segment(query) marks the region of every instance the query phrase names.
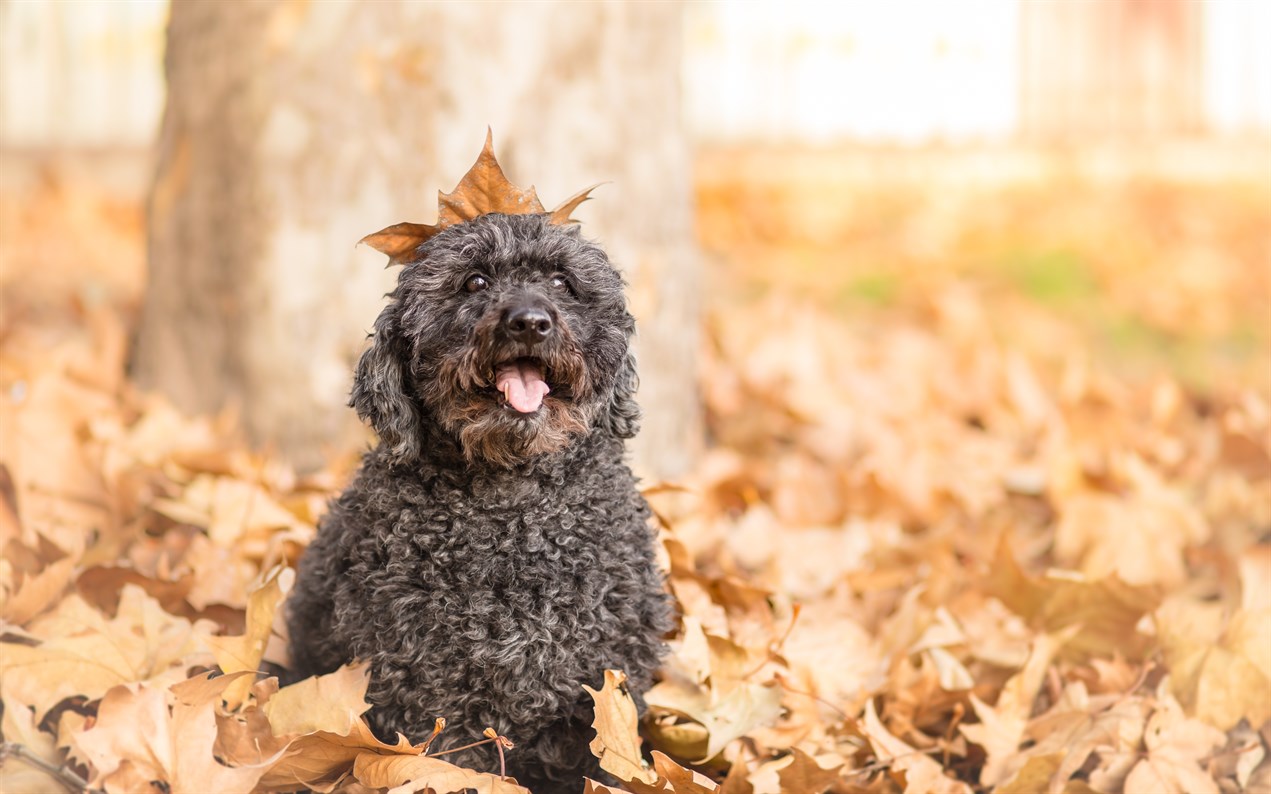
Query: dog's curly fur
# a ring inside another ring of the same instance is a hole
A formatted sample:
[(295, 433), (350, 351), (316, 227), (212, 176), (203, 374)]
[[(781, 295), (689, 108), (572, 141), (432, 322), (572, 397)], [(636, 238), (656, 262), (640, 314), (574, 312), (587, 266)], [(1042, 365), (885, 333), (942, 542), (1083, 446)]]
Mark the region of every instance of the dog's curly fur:
[[(600, 776), (588, 747), (593, 710), (583, 685), (600, 688), (605, 668), (623, 669), (636, 701), (651, 682), (671, 619), (669, 600), (654, 556), (648, 509), (623, 458), (623, 441), (637, 432), (636, 375), (628, 345), (635, 326), (626, 306), (621, 278), (600, 248), (542, 215), (490, 214), (444, 230), (419, 248), (415, 260), (405, 266), (356, 371), (351, 405), (380, 435), (349, 488), (335, 500), (302, 560), (288, 615), (294, 674), (326, 673), (355, 658), (371, 662), (370, 722), (386, 740), (399, 731), (415, 741), (430, 735), (436, 717), (448, 721), (432, 752), (473, 742), (490, 726), (517, 744), (507, 755), (508, 772), (536, 792), (581, 790), (581, 775)], [(527, 415), (502, 404), (493, 380), (500, 362), (531, 355), (540, 363), (551, 390), (538, 410)], [(527, 303), (549, 313), (554, 333), (530, 348), (506, 333), (507, 311)], [(489, 744), (445, 756), (449, 761), (487, 771), (498, 770), (497, 754)], [(487, 288), (472, 293), (465, 288), (474, 274), (485, 277)]]

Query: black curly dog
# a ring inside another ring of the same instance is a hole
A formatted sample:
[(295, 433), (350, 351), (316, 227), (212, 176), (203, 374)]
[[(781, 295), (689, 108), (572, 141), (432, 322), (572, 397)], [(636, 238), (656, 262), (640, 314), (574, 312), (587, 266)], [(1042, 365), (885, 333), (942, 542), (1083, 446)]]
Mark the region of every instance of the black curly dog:
[[(672, 611), (654, 555), (649, 511), (623, 458), (625, 440), (637, 432), (636, 373), (628, 344), (634, 328), (620, 276), (600, 248), (543, 215), (490, 214), (446, 229), (419, 247), (414, 261), (406, 265), (357, 367), (350, 405), (379, 433), (379, 444), (366, 455), (353, 483), (333, 502), (301, 564), (288, 612), (293, 664), (298, 676), (329, 672), (354, 658), (371, 662), (370, 723), (390, 742), (397, 731), (416, 741), (430, 734), (437, 716), (448, 722), (430, 754), (479, 740), (488, 726), (517, 744), (506, 754), (508, 773), (536, 792), (582, 791), (581, 776), (602, 777), (588, 748), (594, 711), (583, 685), (600, 688), (605, 668), (623, 669), (638, 703), (662, 654)], [(449, 762), (497, 773), (497, 751), (488, 744), (444, 756)]]

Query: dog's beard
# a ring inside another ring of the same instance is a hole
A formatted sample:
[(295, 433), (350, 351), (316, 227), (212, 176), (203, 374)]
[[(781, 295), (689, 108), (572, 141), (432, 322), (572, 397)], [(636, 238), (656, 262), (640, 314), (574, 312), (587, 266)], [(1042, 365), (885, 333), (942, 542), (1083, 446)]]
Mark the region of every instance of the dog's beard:
[[(434, 371), (424, 376), (424, 398), (444, 429), (458, 439), (468, 461), (484, 460), (502, 466), (511, 466), (537, 456), (557, 452), (588, 431), (598, 407), (587, 363), (570, 329), (562, 323), (551, 341), (528, 347), (499, 335), (496, 318), (493, 314), (477, 324), (468, 347), (440, 359)], [(531, 389), (544, 387), (533, 381), (541, 376), (547, 392), (508, 399), (508, 371), (514, 368), (534, 374), (525, 377)]]

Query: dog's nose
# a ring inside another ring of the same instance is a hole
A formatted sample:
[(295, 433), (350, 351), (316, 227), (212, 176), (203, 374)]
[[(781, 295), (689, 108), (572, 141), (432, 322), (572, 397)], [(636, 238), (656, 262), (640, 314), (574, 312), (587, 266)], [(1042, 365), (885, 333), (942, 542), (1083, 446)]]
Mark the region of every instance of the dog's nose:
[(553, 323), (548, 313), (542, 309), (531, 307), (521, 307), (510, 310), (505, 317), (504, 324), (509, 335), (518, 341), (527, 344), (536, 344), (549, 336), (553, 328)]

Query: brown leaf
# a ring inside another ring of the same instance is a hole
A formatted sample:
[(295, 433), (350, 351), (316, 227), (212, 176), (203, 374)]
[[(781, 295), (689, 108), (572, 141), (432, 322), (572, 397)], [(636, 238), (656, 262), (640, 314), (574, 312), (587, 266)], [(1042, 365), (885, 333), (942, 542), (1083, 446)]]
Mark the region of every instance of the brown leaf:
[[(522, 190), (509, 181), (493, 153), (492, 131), (488, 130), (484, 147), (476, 161), (451, 193), (438, 192), (438, 221), (433, 225), (402, 222), (366, 236), (360, 241), (389, 256), (391, 265), (408, 263), (419, 246), (446, 228), (492, 213), (515, 214), (541, 214), (546, 212), (533, 187)], [(549, 221), (553, 224), (577, 223), (569, 216), (579, 205), (590, 198), (590, 192), (600, 185), (594, 185), (572, 196), (549, 213)]]
[(657, 773), (646, 766), (640, 751), (641, 740), (637, 731), (638, 714), (634, 703), (624, 685), (626, 674), (617, 670), (606, 670), (604, 683), (600, 691), (584, 686), (595, 702), (595, 718), (592, 726), (597, 734), (590, 744), (591, 751), (600, 761), (600, 767), (622, 781), (654, 784), (657, 780)]
[(770, 724), (781, 715), (782, 690), (776, 686), (748, 683), (737, 686), (716, 698), (712, 697), (712, 691), (674, 681), (663, 681), (646, 693), (646, 701), (649, 705), (679, 713), (699, 723), (707, 729), (709, 737), (706, 750), (700, 762), (714, 758), (733, 740), (760, 726)]
[(663, 780), (670, 786), (670, 790), (676, 794), (710, 794), (719, 791), (720, 786), (706, 776), (683, 767), (659, 751), (652, 751), (654, 769)]
[[(668, 659), (666, 679), (655, 686), (644, 696), (648, 704), (695, 721), (701, 728), (692, 731), (690, 724), (670, 725), (660, 721), (655, 729), (663, 747), (683, 756), (699, 758), (703, 761), (715, 757), (727, 744), (757, 727), (772, 723), (780, 715), (781, 691), (768, 681), (755, 680), (770, 656), (768, 644), (773, 638), (765, 632), (757, 633), (766, 640), (759, 650), (748, 649), (731, 640), (703, 629), (702, 624), (696, 617), (686, 616), (682, 638), (673, 645), (673, 655)], [(767, 591), (737, 586), (719, 590), (735, 604), (747, 604)], [(763, 609), (771, 623), (771, 607), (764, 599)], [(706, 733), (705, 747), (701, 746), (701, 731)]]
[(304, 734), (322, 731), (339, 735), (347, 735), (362, 714), (371, 707), (365, 700), (370, 674), (369, 664), (364, 663), (357, 665), (346, 665), (333, 673), (308, 678), (284, 688), (272, 695), (262, 708), (272, 727), (274, 735)]
[(1005, 534), (998, 543), (988, 582), (988, 591), (1037, 628), (1053, 633), (1077, 624), (1081, 628), (1065, 645), (1063, 655), (1084, 659), (1090, 656), (1112, 656), (1116, 651), (1132, 658), (1141, 658), (1148, 648), (1147, 638), (1139, 631), (1139, 621), (1160, 604), (1159, 588), (1130, 586), (1113, 576), (1097, 580), (1075, 575), (1050, 573), (1038, 579), (1027, 575), (1016, 561)]
[(168, 581), (151, 578), (142, 573), (129, 564), (115, 565), (97, 565), (85, 570), (74, 579), (77, 592), (96, 608), (108, 613), (116, 611), (123, 586), (130, 584), (138, 587), (157, 600), (161, 607), (171, 614), (191, 617), (192, 610), (186, 600), (193, 583), (193, 576), (188, 571), (175, 580)]
[(1083, 492), (1072, 495), (1060, 502), (1061, 518), (1055, 532), (1055, 554), (1063, 565), (1077, 567), (1093, 579), (1100, 579), (1114, 574), (1122, 581), (1132, 585), (1162, 584), (1172, 586), (1180, 585), (1188, 577), (1183, 558), (1186, 549), (1207, 540), (1210, 530), (1202, 514), (1180, 491), (1167, 485), (1162, 477), (1137, 456), (1127, 454), (1121, 462), (1129, 488), (1125, 495), (1113, 495), (1101, 492)]
[(1145, 698), (1114, 695), (1091, 697), (1081, 682), (1069, 684), (1053, 709), (1029, 722), (1025, 735), (1036, 742), (1028, 751), (1029, 756), (1059, 755), (1062, 760), (1051, 777), (1050, 791), (1057, 792), (1063, 789), (1096, 751), (1103, 753), (1132, 752), (1138, 748), (1151, 707)]
[(1057, 754), (1029, 756), (1021, 768), (1010, 781), (994, 789), (995, 794), (1036, 794), (1047, 791), (1063, 757), (1061, 754)]
[(54, 606), (59, 598), (69, 585), (77, 561), (71, 557), (67, 557), (50, 564), (37, 573), (21, 578), (13, 592), (0, 593), (0, 619), (18, 626), (23, 625), (40, 613)]
[(995, 786), (1009, 779), (1023, 761), (1018, 752), (1038, 692), (1054, 658), (1062, 646), (1080, 627), (1072, 626), (1057, 635), (1042, 634), (1035, 639), (1025, 668), (1008, 680), (995, 706), (990, 707), (973, 694), (969, 697), (981, 724), (964, 724), (959, 726), (962, 733), (972, 742), (984, 748), (987, 758), (979, 779), (982, 785)]
[(820, 766), (813, 757), (796, 748), (791, 748), (791, 755), (793, 762), (779, 770), (778, 777), (783, 791), (802, 792), (809, 794), (821, 794), (837, 782), (843, 769), (843, 763), (829, 769)]
[(385, 228), (378, 232), (363, 237), (358, 243), (366, 243), (376, 250), (390, 257), (390, 265), (404, 264), (412, 259), (419, 246), (440, 231), (439, 226), (431, 226), (407, 222), (402, 222)]
[[(279, 565), (263, 575), (260, 582), (249, 592), (246, 632), (242, 636), (206, 638), (221, 668), (226, 673), (258, 670), (267, 644), (277, 608), (294, 582), (295, 574), (293, 569)], [(251, 679), (243, 678), (225, 695), (231, 708), (236, 708), (242, 701), (251, 685)]]
[(242, 541), (244, 537), (254, 532), (283, 528), (303, 530), (305, 525), (293, 514), (277, 502), (262, 485), (231, 476), (214, 476), (202, 474), (193, 479), (183, 492), (180, 499), (156, 499), (151, 506), (157, 511), (174, 520), (207, 529), (209, 538), (218, 546), (229, 548)]
[(485, 144), (477, 160), (452, 192), (439, 194), (439, 226), (455, 225), (489, 213), (521, 214), (542, 213), (544, 209), (532, 186), (527, 190), (520, 190), (508, 180), (494, 154), (492, 140), (492, 131), (488, 129)]
[(1198, 763), (1214, 749), (1222, 745), (1226, 738), (1222, 732), (1195, 719), (1187, 719), (1177, 701), (1166, 692), (1164, 683), (1158, 696), (1157, 708), (1149, 719), (1144, 734), (1144, 741), (1148, 755), (1137, 763), (1126, 778), (1124, 790), (1129, 794), (1137, 792), (1160, 792), (1164, 794), (1219, 794), (1218, 784)]
[(1236, 611), (1224, 626), (1222, 606), (1176, 598), (1165, 603), (1155, 616), (1160, 641), (1171, 676), (1172, 691), (1186, 709), (1202, 720), (1225, 730), (1246, 718), (1255, 726), (1271, 718), (1271, 641), (1271, 608)]
[(598, 183), (582, 190), (564, 201), (550, 212), (550, 222), (559, 225), (579, 223), (578, 221), (570, 217), (573, 211), (584, 202), (591, 199), (590, 193), (604, 183)]
[[(53, 736), (38, 729), (32, 710), (19, 703), (5, 701), (0, 731), (5, 742), (19, 743), (28, 753), (54, 767), (61, 766), (65, 753), (58, 750)], [(48, 773), (37, 767), (7, 757), (0, 765), (0, 790), (8, 794), (42, 794), (46, 792), (59, 790), (59, 785)]]
[(946, 776), (938, 763), (888, 732), (879, 719), (871, 699), (867, 702), (865, 714), (861, 724), (862, 731), (872, 746), (879, 761), (888, 762), (893, 771), (903, 773), (905, 781), (905, 794), (971, 794), (971, 790), (966, 784)]
[(389, 794), (411, 794), (415, 792), (433, 791), (437, 794), (461, 794), (472, 788), (479, 794), (527, 794), (528, 790), (507, 779), (490, 774), (460, 768), (437, 758), (408, 755), (380, 755), (372, 753), (363, 753), (354, 760), (353, 774), (364, 785), (380, 788), (389, 788)]
[(93, 725), (72, 735), (73, 754), (91, 764), (93, 770), (92, 785), (103, 786), (109, 792), (135, 790), (140, 782), (161, 781), (172, 794), (193, 794), (210, 791), (227, 794), (252, 792), (265, 767), (228, 767), (218, 762), (212, 752), (218, 731), (214, 713), (223, 691), (241, 676), (224, 676), (214, 679), (195, 679), (195, 685), (186, 689), (186, 702), (164, 689), (144, 685), (120, 686), (111, 689), (103, 698)]
[(208, 621), (191, 622), (165, 613), (153, 599), (131, 584), (124, 587), (117, 616), (109, 621), (74, 594), (63, 600), (58, 609), (37, 619), (30, 627), (31, 635), (43, 641), (37, 646), (8, 642), (0, 644), (0, 671), (4, 679), (5, 697), (35, 707), (37, 720), (64, 698), (80, 694), (89, 699), (99, 698), (116, 685), (148, 680), (159, 687), (185, 678), (189, 665), (211, 662), (211, 655), (202, 650), (214, 626)]
[(721, 794), (754, 794), (755, 787), (750, 780), (750, 771), (743, 755), (739, 754), (732, 764), (720, 788)]
[(292, 736), (275, 737), (274, 732), (260, 705), (268, 702), (271, 696), (278, 692), (278, 679), (273, 677), (255, 682), (252, 687), (252, 703), (236, 712), (228, 713), (217, 710), (217, 741), (214, 747), (215, 754), (231, 765), (244, 766), (263, 763), (272, 758), (281, 758), (280, 751), (284, 750), (290, 742)]
[(301, 788), (308, 788), (318, 791), (331, 791), (335, 784), (350, 772), (356, 759), (366, 752), (388, 755), (419, 755), (423, 746), (414, 746), (399, 733), (397, 745), (389, 745), (376, 738), (364, 720), (358, 719), (346, 736), (323, 732), (302, 736), (290, 742), (284, 755), (270, 766), (259, 782), (259, 789), (266, 791), (289, 792)]

